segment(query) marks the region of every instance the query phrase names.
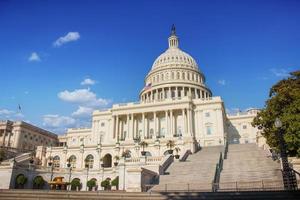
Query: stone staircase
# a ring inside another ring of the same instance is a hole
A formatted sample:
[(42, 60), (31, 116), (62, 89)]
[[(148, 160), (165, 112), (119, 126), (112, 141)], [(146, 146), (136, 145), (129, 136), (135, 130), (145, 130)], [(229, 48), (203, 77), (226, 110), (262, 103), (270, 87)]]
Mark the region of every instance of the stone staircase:
[(198, 199), (213, 200), (230, 200), (234, 199), (243, 200), (263, 200), (270, 199), (274, 200), (285, 199), (299, 199), (300, 191), (276, 191), (246, 192), (184, 192), (180, 192), (142, 193), (134, 193), (118, 191), (104, 192), (106, 191), (101, 192), (85, 191), (87, 192), (65, 191), (59, 191), (37, 190), (24, 190), (21, 189), (17, 190), (0, 190), (0, 199), (7, 200), (41, 200), (39, 199), (48, 200), (58, 200), (56, 199), (65, 200), (85, 200), (90, 199), (113, 200), (117, 200), (121, 199), (126, 200), (156, 200), (185, 199), (194, 200)]
[(282, 182), (282, 179), (280, 163), (271, 159), (264, 150), (260, 149), (256, 144), (230, 144), (228, 150), (227, 159), (224, 160), (223, 165), (223, 169), (221, 173), (220, 180), (220, 184), (224, 183), (235, 182), (256, 182), (262, 184), (261, 181), (270, 182), (278, 181)]
[(205, 147), (200, 151), (189, 156), (186, 161), (181, 162), (175, 161), (166, 171), (164, 175), (160, 175), (159, 185), (155, 185), (150, 191), (178, 191), (182, 190), (189, 191), (211, 191), (212, 187), (211, 183), (212, 183), (214, 176), (217, 163), (221, 152), (224, 148), (224, 146), (216, 146), (212, 147)]

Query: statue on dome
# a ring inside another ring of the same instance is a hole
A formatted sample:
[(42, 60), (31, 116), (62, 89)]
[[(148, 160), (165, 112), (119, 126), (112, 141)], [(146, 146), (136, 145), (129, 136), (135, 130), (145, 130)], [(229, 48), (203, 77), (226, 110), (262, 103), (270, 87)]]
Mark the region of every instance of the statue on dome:
[(176, 29), (174, 24), (173, 23), (171, 30), (171, 35), (176, 35)]

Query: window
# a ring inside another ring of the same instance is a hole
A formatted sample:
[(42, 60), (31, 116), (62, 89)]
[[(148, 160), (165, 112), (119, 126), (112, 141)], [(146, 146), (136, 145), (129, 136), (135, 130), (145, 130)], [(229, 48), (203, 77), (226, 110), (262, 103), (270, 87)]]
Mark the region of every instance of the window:
[(247, 129), (247, 125), (243, 125), (243, 129)]
[(69, 162), (70, 163), (72, 168), (76, 168), (76, 158), (73, 154), (71, 157), (70, 155)]
[(93, 155), (89, 154), (85, 159), (85, 167), (88, 168), (93, 168), (93, 165), (94, 159)]
[(53, 159), (53, 167), (55, 168), (59, 168), (60, 166), (60, 157), (59, 156), (55, 156)]
[(105, 125), (105, 123), (103, 121), (101, 124), (101, 127), (104, 127)]
[(206, 126), (206, 131), (207, 135), (211, 135), (212, 133), (211, 127), (209, 125), (207, 128)]
[(205, 117), (210, 117), (210, 113), (208, 112), (206, 112), (205, 115)]

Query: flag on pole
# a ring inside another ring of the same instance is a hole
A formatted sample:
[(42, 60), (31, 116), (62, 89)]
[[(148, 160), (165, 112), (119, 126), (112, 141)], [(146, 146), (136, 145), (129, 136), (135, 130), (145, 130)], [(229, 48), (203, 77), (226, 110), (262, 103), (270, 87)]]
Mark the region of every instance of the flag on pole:
[(18, 106), (18, 110), (21, 111), (21, 107), (19, 103)]
[(144, 88), (144, 90), (147, 90), (151, 88), (151, 83), (148, 83)]

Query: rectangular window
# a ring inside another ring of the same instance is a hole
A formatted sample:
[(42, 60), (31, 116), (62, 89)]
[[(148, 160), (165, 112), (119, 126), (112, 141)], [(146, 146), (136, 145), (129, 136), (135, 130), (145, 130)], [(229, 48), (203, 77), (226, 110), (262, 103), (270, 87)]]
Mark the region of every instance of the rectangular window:
[(243, 129), (247, 129), (247, 125), (243, 125)]
[(210, 117), (210, 113), (208, 112), (206, 112), (205, 115), (206, 117)]
[(211, 127), (205, 127), (207, 128), (206, 131), (207, 135), (211, 135), (212, 133)]

